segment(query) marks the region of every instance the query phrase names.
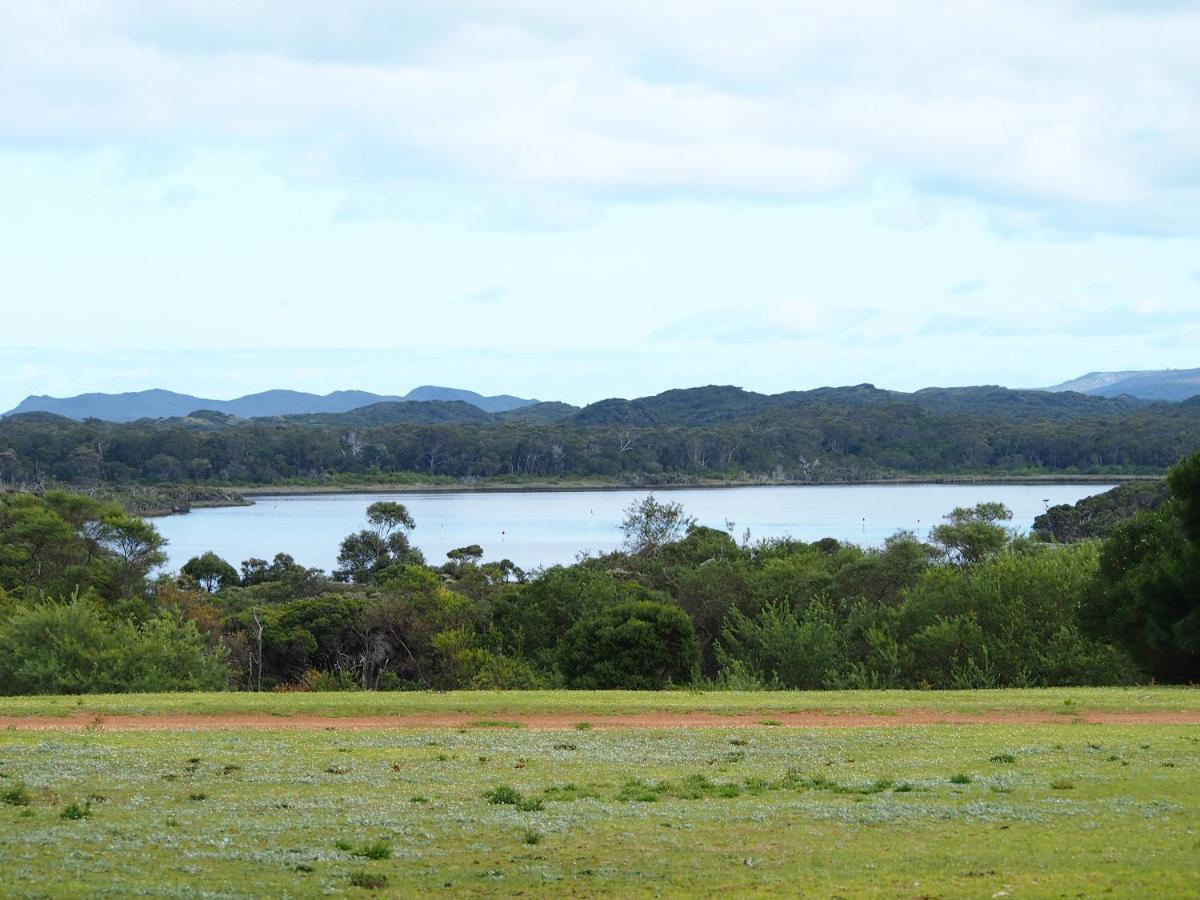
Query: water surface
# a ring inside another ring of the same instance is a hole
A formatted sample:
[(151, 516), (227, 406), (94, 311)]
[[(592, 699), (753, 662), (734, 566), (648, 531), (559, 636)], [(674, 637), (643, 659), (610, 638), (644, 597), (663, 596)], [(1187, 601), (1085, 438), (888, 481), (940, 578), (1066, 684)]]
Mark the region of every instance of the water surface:
[[(611, 491), (447, 493), (426, 492), (261, 496), (253, 506), (195, 510), (189, 514), (156, 519), (155, 524), (168, 540), (168, 568), (176, 569), (190, 558), (210, 550), (236, 565), (252, 556), (268, 560), (279, 552), (290, 553), (300, 564), (332, 571), (341, 538), (366, 526), (365, 509), (376, 500), (392, 500), (406, 505), (418, 524), (411, 538), (432, 565), (444, 562), (446, 551), (477, 542), (485, 549), (485, 560), (510, 559), (522, 568), (573, 562), (581, 552), (603, 553), (620, 546), (622, 512), (649, 492), (642, 490)], [(952, 508), (987, 501), (1002, 501), (1015, 513), (1011, 526), (1025, 532), (1048, 506), (1072, 502), (1109, 489), (1112, 485), (1006, 485), (862, 485), (784, 486), (658, 491), (658, 499), (678, 502), (703, 525), (723, 529), (731, 522), (739, 541), (747, 528), (753, 539), (788, 536), (807, 541), (828, 537), (876, 546), (898, 530), (911, 530), (924, 537)]]

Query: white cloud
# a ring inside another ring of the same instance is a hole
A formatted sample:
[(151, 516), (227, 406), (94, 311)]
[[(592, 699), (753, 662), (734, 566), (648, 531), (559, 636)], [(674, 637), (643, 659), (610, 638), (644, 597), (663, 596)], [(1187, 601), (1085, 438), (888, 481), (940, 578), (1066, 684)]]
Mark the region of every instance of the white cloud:
[(1196, 233), (1200, 228), (1200, 174), (1193, 157), (1200, 140), (1200, 9), (1160, 4), (1136, 9), (1071, 2), (898, 2), (858, 0), (837, 4), (775, 0), (576, 4), (536, 0), (454, 0), (408, 4), (183, 0), (89, 3), (10, 4), (0, 39), (0, 146), (62, 149), (115, 147), (134, 155), (190, 148), (258, 149), (289, 175), (367, 197), (420, 182), (456, 185), (485, 205), (527, 196), (550, 210), (676, 195), (795, 200), (863, 191), (882, 178), (910, 184), (916, 194), (905, 222), (938, 196), (966, 196), (1015, 214), (1006, 221), (1074, 230)]

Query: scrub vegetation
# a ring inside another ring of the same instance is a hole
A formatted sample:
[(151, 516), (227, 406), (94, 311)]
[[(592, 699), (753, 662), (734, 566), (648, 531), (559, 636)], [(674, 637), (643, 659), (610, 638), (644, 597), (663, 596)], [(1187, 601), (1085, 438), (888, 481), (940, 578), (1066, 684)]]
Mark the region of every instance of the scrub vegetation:
[(900, 532), (876, 550), (836, 542), (760, 541), (696, 525), (681, 507), (649, 496), (627, 510), (622, 551), (528, 574), (506, 560), (484, 563), (480, 545), (457, 547), (440, 566), (429, 565), (408, 538), (418, 522), (396, 501), (372, 504), (362, 530), (343, 539), (334, 573), (306, 569), (284, 554), (234, 565), (209, 552), (187, 562), (177, 576), (148, 577), (162, 558), (162, 539), (151, 525), (102, 502), (64, 492), (0, 495), (0, 694), (56, 694), (233, 689), (315, 692), (447, 689), (806, 689), (987, 688), (1196, 682), (1200, 675), (1200, 454), (1177, 465), (1167, 477), (1171, 498), (1113, 525), (1107, 539), (1058, 544), (1018, 535), (1006, 526), (1009, 511), (995, 502), (954, 510), (925, 537)]

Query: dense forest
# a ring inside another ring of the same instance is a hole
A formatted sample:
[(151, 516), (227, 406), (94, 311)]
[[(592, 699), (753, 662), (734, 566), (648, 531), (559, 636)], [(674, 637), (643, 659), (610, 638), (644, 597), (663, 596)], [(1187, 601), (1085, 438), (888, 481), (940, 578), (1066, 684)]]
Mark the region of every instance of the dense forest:
[(334, 573), (305, 569), (285, 554), (233, 564), (210, 553), (188, 561), (179, 573), (155, 575), (164, 543), (153, 526), (93, 499), (61, 491), (0, 494), (0, 693), (81, 693), (101, 691), (224, 689), (330, 690), (572, 687), (577, 688), (959, 688), (1159, 682), (1193, 683), (1200, 678), (1200, 458), (1197, 453), (1171, 469), (1168, 499), (1112, 525), (1106, 538), (1062, 544), (1015, 535), (1006, 525), (1010, 512), (995, 502), (953, 511), (925, 537), (901, 532), (875, 550), (834, 541), (739, 541), (734, 534), (697, 526), (679, 505), (647, 497), (627, 510), (622, 551), (528, 574), (506, 561), (483, 564), (481, 546), (458, 547), (443, 561), (425, 561), (408, 539), (417, 522), (395, 501), (372, 504), (360, 531), (343, 539)]
[(864, 385), (766, 396), (724, 386), (679, 390), (637, 400), (605, 400), (580, 409), (557, 403), (537, 404), (502, 413), (488, 413), (462, 402), (379, 403), (346, 413), (243, 419), (211, 411), (180, 418), (118, 423), (72, 420), (45, 413), (19, 414), (0, 420), (0, 484), (38, 489), (55, 485), (358, 483), (395, 479), (470, 482), (482, 479), (564, 480), (586, 478), (649, 484), (724, 479), (818, 482), (970, 474), (1158, 474), (1200, 444), (1200, 398), (1177, 404), (998, 388), (929, 389), (906, 395)]

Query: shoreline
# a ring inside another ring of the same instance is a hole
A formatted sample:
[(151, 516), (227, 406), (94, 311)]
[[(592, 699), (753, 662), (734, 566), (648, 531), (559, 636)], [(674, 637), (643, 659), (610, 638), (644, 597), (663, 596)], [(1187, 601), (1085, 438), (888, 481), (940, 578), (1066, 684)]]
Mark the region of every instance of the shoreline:
[(743, 488), (884, 486), (975, 485), (1008, 485), (1119, 484), (1131, 482), (1161, 480), (1163, 476), (1048, 476), (955, 476), (852, 480), (820, 482), (802, 481), (711, 481), (675, 484), (633, 483), (596, 484), (592, 483), (558, 483), (424, 484), (399, 485), (384, 483), (372, 483), (360, 485), (270, 485), (241, 488), (228, 487), (244, 497), (281, 496), (429, 493), (540, 493), (585, 492), (716, 490)]

